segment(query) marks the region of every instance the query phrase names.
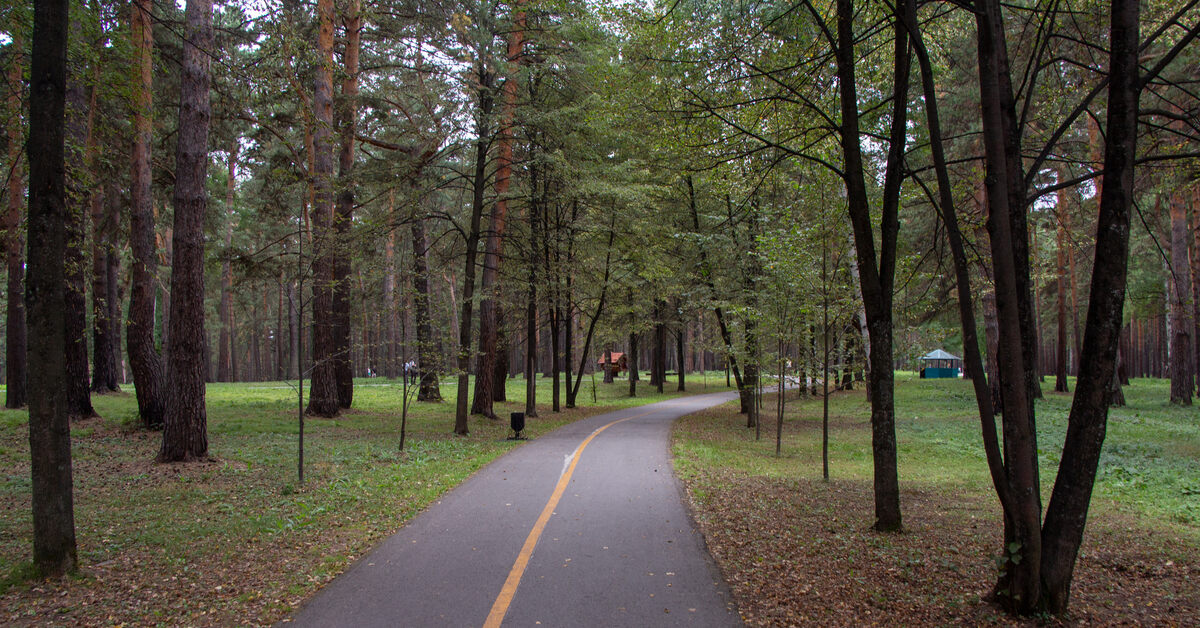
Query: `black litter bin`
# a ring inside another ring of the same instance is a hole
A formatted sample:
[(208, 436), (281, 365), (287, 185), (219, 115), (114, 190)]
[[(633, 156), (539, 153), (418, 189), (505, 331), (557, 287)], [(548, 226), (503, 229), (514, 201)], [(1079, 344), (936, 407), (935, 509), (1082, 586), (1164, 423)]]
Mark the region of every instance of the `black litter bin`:
[(524, 430), (525, 424), (525, 414), (522, 412), (512, 412), (510, 415), (510, 425), (513, 432), (519, 434)]

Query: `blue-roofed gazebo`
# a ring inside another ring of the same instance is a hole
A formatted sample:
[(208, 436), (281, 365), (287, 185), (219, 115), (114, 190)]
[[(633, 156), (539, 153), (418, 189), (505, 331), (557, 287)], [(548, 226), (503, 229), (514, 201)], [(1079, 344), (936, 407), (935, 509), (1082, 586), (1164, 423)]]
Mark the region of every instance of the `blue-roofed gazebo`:
[(940, 349), (937, 349), (920, 358), (922, 365), (920, 372), (920, 378), (958, 378), (961, 371), (962, 363), (960, 358)]

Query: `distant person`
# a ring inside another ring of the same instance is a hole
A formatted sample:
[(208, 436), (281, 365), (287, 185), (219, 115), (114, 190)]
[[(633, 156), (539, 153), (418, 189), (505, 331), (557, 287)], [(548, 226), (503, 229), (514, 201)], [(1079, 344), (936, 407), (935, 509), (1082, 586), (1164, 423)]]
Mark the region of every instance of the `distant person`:
[(417, 375), (417, 365), (414, 360), (409, 360), (404, 366), (404, 373), (406, 380), (409, 384), (416, 384), (418, 380)]

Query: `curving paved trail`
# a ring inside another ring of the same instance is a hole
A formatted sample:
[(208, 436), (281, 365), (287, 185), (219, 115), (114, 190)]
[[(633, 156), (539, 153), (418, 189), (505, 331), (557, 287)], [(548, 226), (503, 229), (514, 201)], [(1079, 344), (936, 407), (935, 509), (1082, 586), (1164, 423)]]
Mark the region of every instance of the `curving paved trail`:
[(287, 622), (304, 626), (500, 626), (675, 626), (741, 626), (727, 589), (688, 514), (668, 456), (670, 426), (675, 418), (736, 398), (736, 392), (682, 398), (596, 416), (565, 426), (501, 457), (445, 496), (316, 594)]

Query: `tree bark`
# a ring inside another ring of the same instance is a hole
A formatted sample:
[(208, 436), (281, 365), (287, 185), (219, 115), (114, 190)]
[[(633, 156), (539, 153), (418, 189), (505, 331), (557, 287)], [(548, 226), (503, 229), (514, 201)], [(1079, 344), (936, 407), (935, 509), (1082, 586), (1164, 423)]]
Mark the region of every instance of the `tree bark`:
[(1194, 354), (1192, 344), (1193, 323), (1190, 317), (1192, 289), (1188, 255), (1187, 194), (1185, 189), (1173, 193), (1169, 199), (1171, 268), (1167, 278), (1171, 324), (1170, 353), (1170, 403), (1188, 406), (1192, 404)]
[(338, 186), (337, 202), (333, 220), (336, 242), (332, 255), (333, 285), (332, 303), (333, 317), (333, 360), (339, 408), (351, 408), (353, 400), (353, 377), (351, 307), (352, 296), (350, 235), (355, 199), (354, 166), (358, 108), (358, 79), (362, 21), (361, 12), (361, 0), (349, 0), (344, 20), (345, 40), (343, 57), (344, 77), (341, 86), (341, 98), (337, 101), (336, 124), (342, 135), (339, 155)]
[[(1056, 283), (1057, 303), (1057, 315), (1056, 360), (1055, 369), (1056, 377), (1054, 391), (1064, 393), (1069, 392), (1067, 377), (1068, 366), (1067, 359), (1067, 250), (1067, 223), (1069, 214), (1068, 205), (1068, 189), (1061, 189), (1057, 195), (1057, 204), (1055, 212), (1056, 222), (1056, 261), (1057, 279)], [(1059, 174), (1060, 180), (1065, 180), (1066, 172), (1060, 169)]]
[[(385, 266), (383, 282), (384, 314), (385, 323), (384, 328), (384, 352), (385, 356), (383, 372), (384, 378), (393, 379), (399, 375), (397, 348), (398, 343), (397, 313), (395, 287), (396, 279), (395, 242), (395, 230), (390, 230), (385, 241)], [(417, 234), (413, 233), (414, 267), (417, 263), (418, 253)], [(418, 218), (411, 227), (415, 230), (420, 228), (415, 225), (422, 221)], [(422, 241), (424, 237), (423, 230), (420, 234)], [(393, 193), (389, 190), (389, 200)], [(427, 279), (425, 289), (427, 294)], [(418, 344), (422, 339), (418, 338)]]
[(207, 459), (208, 448), (205, 399), (204, 346), (204, 224), (207, 201), (208, 136), (211, 114), (209, 97), (210, 79), (210, 56), (213, 52), (212, 0), (188, 0), (185, 12), (187, 35), (184, 39), (174, 194), (173, 266), (171, 276), (171, 304), (167, 375), (167, 402), (162, 445), (157, 459), (161, 462), (191, 461)]
[[(70, 63), (67, 76), (66, 109), (66, 152), (68, 196), (67, 205), (67, 241), (65, 277), (68, 287), (65, 295), (67, 344), (65, 348), (68, 374), (67, 387), (68, 414), (74, 419), (96, 416), (90, 400), (86, 314), (85, 255), (88, 200), (94, 185), (94, 174), (88, 163), (86, 149), (93, 134), (95, 102), (88, 103), (84, 75), (88, 64), (80, 53), (78, 58), (69, 51)], [(71, 37), (82, 38), (83, 5), (76, 5), (72, 11), (70, 29)], [(74, 49), (82, 52), (82, 45)]]
[(238, 147), (237, 140), (235, 137), (231, 142), (228, 153), (228, 173), (225, 200), (224, 254), (222, 258), (220, 304), (220, 328), (219, 337), (217, 379), (221, 382), (232, 382), (232, 359), (231, 332), (233, 323), (232, 300), (233, 281), (232, 272), (232, 239), (234, 223), (233, 207), (236, 185), (236, 166)]
[(434, 341), (431, 323), (429, 301), (430, 294), (427, 269), (428, 247), (423, 218), (411, 222), (411, 230), (413, 257), (413, 276), (414, 290), (413, 299), (415, 312), (418, 365), (420, 376), (420, 388), (417, 396), (418, 401), (440, 402), (442, 398), (439, 386), (439, 358), (442, 348)]
[(499, 350), (499, 270), (503, 257), (503, 245), (506, 228), (508, 193), (512, 176), (513, 144), (513, 122), (517, 103), (518, 83), (517, 65), (523, 54), (525, 17), (520, 8), (521, 0), (517, 0), (514, 6), (514, 24), (509, 36), (507, 55), (510, 71), (502, 90), (502, 118), (496, 141), (498, 150), (498, 168), (496, 176), (496, 199), (490, 215), (490, 227), (485, 246), (484, 266), (481, 279), (480, 331), (475, 384), (471, 413), (496, 419), (493, 409), (496, 364), (505, 357)]
[(479, 100), (479, 109), (476, 115), (476, 148), (471, 220), (469, 230), (466, 236), (466, 257), (464, 267), (463, 290), (459, 323), (459, 344), (457, 358), (458, 382), (454, 434), (468, 435), (468, 396), (472, 316), (476, 270), (476, 261), (487, 175), (486, 171), (489, 140), (490, 115), (494, 103), (491, 91), (491, 74), (480, 62), (476, 69), (479, 80), (477, 93)]
[(315, 121), (313, 135), (313, 183), (314, 195), (312, 222), (315, 253), (313, 259), (312, 368), (308, 414), (325, 417), (337, 416), (340, 408), (335, 366), (336, 352), (334, 298), (336, 244), (334, 231), (332, 176), (333, 170), (331, 132), (333, 124), (332, 91), (334, 8), (332, 0), (319, 0), (317, 8), (318, 20), (318, 66), (314, 83), (313, 104)]
[(1192, 281), (1192, 308), (1193, 334), (1192, 338), (1194, 354), (1192, 367), (1198, 391), (1200, 391), (1200, 185), (1193, 185), (1191, 192), (1191, 222), (1190, 231), (1192, 238), (1189, 254), (1189, 259)]
[(152, 117), (153, 110), (152, 95), (153, 52), (152, 5), (151, 0), (133, 0), (131, 11), (131, 32), (137, 80), (133, 82), (133, 140), (131, 166), (130, 242), (132, 258), (129, 315), (126, 327), (126, 342), (142, 426), (146, 429), (159, 429), (162, 425), (165, 412), (165, 398), (163, 364), (154, 340), (157, 261), (151, 173)]
[(634, 333), (630, 333), (629, 338), (629, 350), (627, 355), (627, 359), (629, 366), (629, 390), (628, 397), (636, 397), (636, 386), (638, 379), (637, 375), (638, 345), (638, 334)]
[(101, 185), (97, 185), (91, 197), (91, 212), (93, 228), (92, 267), (93, 356), (91, 391), (101, 394), (118, 390), (116, 381), (114, 347), (109, 288), (110, 280), (111, 239), (115, 229), (107, 220), (109, 203)]
[(892, 358), (892, 301), (897, 235), (901, 161), (904, 151), (908, 98), (909, 52), (907, 30), (896, 21), (893, 109), (884, 185), (880, 241), (881, 251), (877, 261), (861, 150), (856, 83), (852, 0), (838, 0), (837, 57), (841, 111), (841, 138), (849, 216), (853, 227), (863, 297), (871, 343), (868, 388), (872, 411), (872, 446), (874, 466), (875, 528), (881, 532), (902, 529), (897, 469)]
[(1014, 233), (1013, 225), (1018, 222), (1024, 230), (1023, 193), (1010, 189), (1023, 178), (1012, 171), (1014, 158), (1009, 141), (1015, 118), (1000, 3), (996, 0), (981, 0), (977, 13), (978, 51), (982, 118), (987, 172), (986, 183), (989, 212), (988, 220), (999, 327), (998, 355), (1000, 392), (1003, 408), (1004, 457), (1008, 466), (1007, 482), (1014, 499), (1013, 509), (1005, 516), (1005, 564), (996, 587), (1001, 603), (1013, 612), (1031, 613), (1038, 601), (1040, 583), (1041, 539), (1039, 533), (1041, 506), (1038, 483), (1036, 436), (1034, 431), (1030, 380), (1036, 367), (1028, 362), (1032, 357), (1022, 339), (1027, 308), (1021, 306), (1023, 289), (1019, 266), (1020, 246), (1021, 233)]
[[(6, 392), (5, 407), (11, 409), (23, 408), (27, 402), (27, 335), (25, 309), (25, 273), (24, 240), (22, 236), (22, 211), (25, 201), (22, 161), (22, 149), (26, 145), (22, 136), (21, 91), (10, 87), (7, 98), (9, 117), (7, 126), (8, 142), (8, 161), (11, 171), (3, 226), (5, 230), (4, 244), (6, 257), (7, 279), (6, 289), (7, 309), (5, 324), (5, 374)], [(9, 86), (21, 85), (25, 60), (23, 55), (24, 45), (18, 29), (13, 29), (9, 66), (6, 79)]]
[(64, 130), (68, 28), (68, 3), (64, 0), (43, 0), (35, 3), (30, 76), (28, 159), (29, 169), (28, 262), (25, 300), (29, 317), (28, 365), (29, 427), (34, 566), (42, 576), (59, 576), (74, 570), (77, 563), (73, 506), (70, 431), (66, 389), (67, 385), (65, 299), (68, 208), (65, 189)]
[(1105, 184), (1101, 194), (1094, 263), (1080, 374), (1068, 421), (1067, 433), (1059, 468), (1042, 531), (1044, 552), (1040, 564), (1044, 598), (1040, 605), (1051, 613), (1064, 613), (1068, 608), (1073, 570), (1083, 536), (1087, 513), (1106, 430), (1108, 410), (1107, 388), (1116, 371), (1126, 289), (1137, 133), (1138, 101), (1141, 87), (1138, 62), (1139, 32), (1139, 2), (1135, 0), (1113, 0), (1111, 14), (1109, 78), (1105, 153), (1104, 158)]

